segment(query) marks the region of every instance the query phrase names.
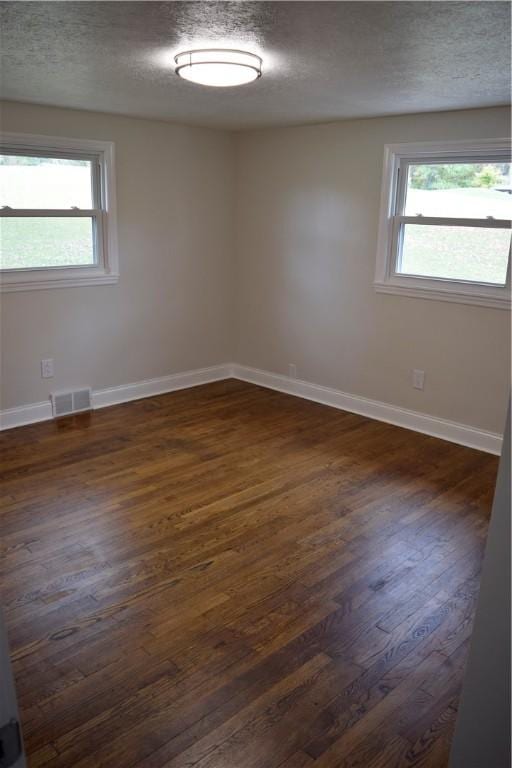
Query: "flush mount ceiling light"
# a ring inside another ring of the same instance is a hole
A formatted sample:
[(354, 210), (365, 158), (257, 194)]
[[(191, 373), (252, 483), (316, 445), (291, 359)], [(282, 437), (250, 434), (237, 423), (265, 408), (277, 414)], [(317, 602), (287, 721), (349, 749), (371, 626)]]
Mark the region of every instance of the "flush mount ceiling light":
[(176, 74), (187, 80), (204, 85), (218, 87), (230, 87), (249, 83), (261, 77), (262, 59), (257, 55), (239, 50), (223, 49), (198, 49), (180, 53), (175, 56)]

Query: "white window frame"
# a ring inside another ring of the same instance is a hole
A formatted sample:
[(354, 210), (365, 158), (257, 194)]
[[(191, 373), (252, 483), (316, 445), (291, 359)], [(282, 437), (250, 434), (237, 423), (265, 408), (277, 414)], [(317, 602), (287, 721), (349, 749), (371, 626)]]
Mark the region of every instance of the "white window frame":
[(66, 157), (92, 160), (95, 209), (0, 209), (0, 217), (46, 216), (67, 217), (85, 216), (93, 219), (95, 257), (96, 264), (88, 266), (75, 266), (8, 269), (0, 270), (0, 291), (5, 292), (117, 283), (119, 276), (115, 176), (115, 148), (113, 142), (28, 134), (2, 132), (0, 139), (0, 153), (13, 152), (31, 155)]
[(410, 163), (447, 162), (510, 162), (510, 141), (506, 139), (490, 139), (475, 141), (454, 141), (423, 143), (391, 144), (385, 146), (378, 236), (376, 268), (374, 285), (376, 292), (478, 305), (510, 310), (510, 252), (505, 286), (478, 282), (407, 275), (397, 271), (397, 265), (400, 254), (400, 239), (404, 224), (409, 223), (429, 225), (478, 226), (489, 228), (510, 228), (510, 222), (496, 219), (462, 219), (403, 215), (403, 209), (408, 167)]

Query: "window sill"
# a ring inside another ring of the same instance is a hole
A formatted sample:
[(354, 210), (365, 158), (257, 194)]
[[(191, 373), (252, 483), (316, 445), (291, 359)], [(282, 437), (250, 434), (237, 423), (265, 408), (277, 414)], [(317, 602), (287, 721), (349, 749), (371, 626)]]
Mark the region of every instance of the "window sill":
[(0, 280), (0, 292), (4, 293), (46, 289), (62, 288), (69, 287), (77, 287), (114, 284), (118, 282), (120, 276), (111, 274), (95, 275), (90, 275), (81, 277), (75, 276), (70, 276), (58, 278), (53, 278), (48, 275), (48, 279), (39, 279), (36, 281), (29, 281), (21, 278), (15, 279), (10, 275), (8, 280), (3, 276)]
[(399, 284), (389, 281), (375, 281), (374, 286), (377, 293), (400, 295), (408, 297), (457, 303), (487, 307), (505, 310), (510, 310), (511, 306), (511, 299), (510, 295), (492, 295), (476, 289), (466, 293), (464, 290), (444, 289), (418, 285), (417, 283), (409, 285)]

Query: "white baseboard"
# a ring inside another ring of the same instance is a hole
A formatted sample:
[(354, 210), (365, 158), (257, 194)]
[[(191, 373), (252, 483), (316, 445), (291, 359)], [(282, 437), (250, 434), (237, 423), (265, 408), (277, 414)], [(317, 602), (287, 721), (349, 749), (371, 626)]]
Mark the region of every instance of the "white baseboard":
[[(500, 435), (465, 425), (343, 392), (335, 389), (261, 370), (231, 363), (141, 381), (125, 385), (92, 391), (92, 402), (95, 409), (226, 379), (231, 377), (378, 420), (494, 454), (499, 455), (501, 451), (502, 439)], [(52, 419), (50, 400), (0, 411), (0, 429), (3, 430)]]
[(361, 415), (466, 446), (497, 455), (501, 453), (502, 439), (501, 435), (385, 403), (350, 394), (331, 388), (250, 367), (233, 364), (232, 369), (232, 377), (248, 382)]
[(47, 420), (52, 418), (52, 410), (50, 400), (42, 402), (36, 403), (0, 410), (0, 430), (4, 430), (16, 427), (35, 423)]
[[(224, 364), (141, 381), (125, 385), (92, 391), (92, 404), (95, 409), (178, 390), (229, 378), (231, 377), (232, 364)], [(30, 404), (0, 411), (0, 429), (3, 430), (52, 419), (52, 410), (50, 400), (42, 402)]]
[(92, 399), (94, 408), (100, 408), (170, 392), (230, 378), (232, 369), (232, 364), (224, 364), (170, 375), (105, 389), (94, 391)]

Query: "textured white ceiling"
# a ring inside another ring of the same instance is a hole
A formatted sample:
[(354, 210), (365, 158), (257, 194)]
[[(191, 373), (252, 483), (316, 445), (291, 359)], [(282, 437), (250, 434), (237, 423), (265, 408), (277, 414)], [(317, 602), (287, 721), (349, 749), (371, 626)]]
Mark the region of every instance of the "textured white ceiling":
[[(8, 99), (232, 128), (303, 123), (357, 117), (488, 106), (510, 102), (510, 6), (508, 2), (2, 2), (2, 97)], [(231, 89), (211, 89), (181, 80), (173, 72), (173, 55), (183, 48), (220, 45), (245, 48), (260, 54), (264, 60), (264, 77), (251, 85)]]

